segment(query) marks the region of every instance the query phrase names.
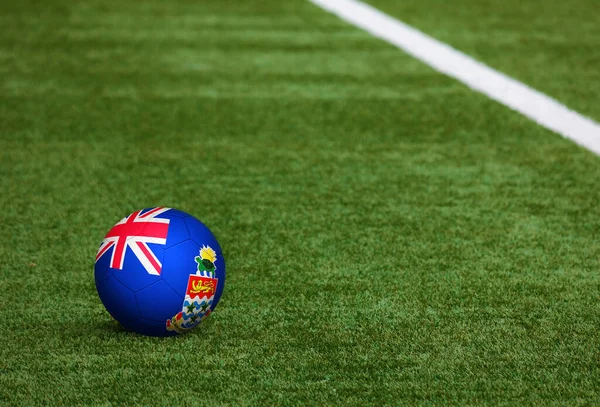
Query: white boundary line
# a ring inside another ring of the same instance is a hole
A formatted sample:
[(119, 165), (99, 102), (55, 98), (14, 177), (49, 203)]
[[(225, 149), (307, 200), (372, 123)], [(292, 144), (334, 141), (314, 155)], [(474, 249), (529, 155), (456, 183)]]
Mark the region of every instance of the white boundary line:
[(342, 19), (392, 44), (437, 70), (457, 80), (520, 113), (546, 128), (555, 132), (600, 155), (600, 125), (592, 120), (579, 114), (546, 95), (481, 63), (474, 59), (402, 22), (395, 19), (368, 5), (356, 0), (308, 0), (316, 5), (336, 15)]

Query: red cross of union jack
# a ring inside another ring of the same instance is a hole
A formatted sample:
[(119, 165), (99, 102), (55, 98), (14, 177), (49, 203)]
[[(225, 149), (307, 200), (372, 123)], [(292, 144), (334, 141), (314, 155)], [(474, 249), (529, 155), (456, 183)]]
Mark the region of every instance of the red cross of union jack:
[(101, 244), (96, 256), (96, 262), (113, 247), (110, 264), (111, 268), (122, 270), (127, 246), (131, 249), (148, 273), (156, 275), (160, 275), (162, 265), (148, 246), (148, 243), (165, 244), (170, 220), (155, 217), (171, 209), (170, 208), (158, 207), (149, 210), (141, 214), (141, 210), (137, 211), (126, 217), (116, 224), (106, 235)]

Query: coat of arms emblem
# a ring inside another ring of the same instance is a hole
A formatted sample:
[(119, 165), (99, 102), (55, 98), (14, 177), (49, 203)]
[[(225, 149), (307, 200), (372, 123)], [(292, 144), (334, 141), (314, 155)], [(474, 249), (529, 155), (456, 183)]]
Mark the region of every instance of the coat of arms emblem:
[(197, 265), (197, 269), (196, 273), (189, 276), (185, 298), (183, 303), (182, 310), (170, 319), (166, 321), (166, 329), (170, 331), (175, 331), (181, 333), (188, 331), (196, 326), (210, 315), (214, 296), (216, 292), (218, 281), (215, 277), (216, 265), (215, 267), (216, 255), (214, 250), (207, 246), (203, 246), (200, 250), (199, 256), (195, 257)]

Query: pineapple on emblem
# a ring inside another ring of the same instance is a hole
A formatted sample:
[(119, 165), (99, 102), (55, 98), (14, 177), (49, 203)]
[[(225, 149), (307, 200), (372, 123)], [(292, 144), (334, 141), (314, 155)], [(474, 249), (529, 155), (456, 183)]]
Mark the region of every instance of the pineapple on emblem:
[(197, 266), (198, 270), (201, 274), (208, 275), (212, 276), (216, 269), (215, 264), (217, 256), (215, 252), (211, 247), (203, 245), (200, 251), (200, 255), (195, 257), (195, 261), (197, 262)]

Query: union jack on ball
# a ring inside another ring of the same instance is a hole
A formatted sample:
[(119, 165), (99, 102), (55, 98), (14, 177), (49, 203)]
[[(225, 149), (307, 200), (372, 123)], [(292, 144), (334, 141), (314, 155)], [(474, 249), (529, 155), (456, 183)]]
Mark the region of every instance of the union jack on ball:
[(104, 237), (96, 253), (95, 272), (96, 287), (101, 300), (110, 315), (128, 330), (151, 336), (168, 336), (188, 332), (211, 314), (220, 300), (225, 281), (225, 264), (220, 246), (212, 232), (196, 218), (179, 210), (163, 207), (156, 207), (136, 211), (115, 224)]

